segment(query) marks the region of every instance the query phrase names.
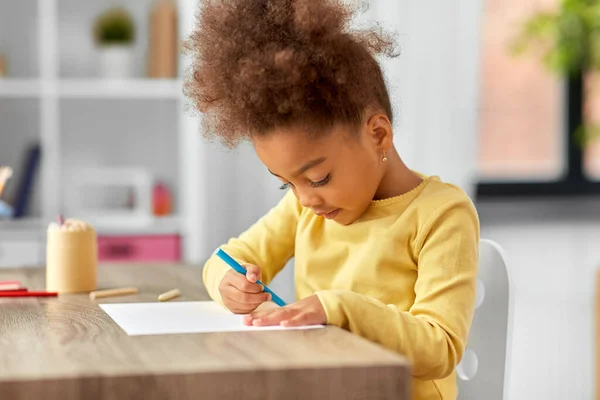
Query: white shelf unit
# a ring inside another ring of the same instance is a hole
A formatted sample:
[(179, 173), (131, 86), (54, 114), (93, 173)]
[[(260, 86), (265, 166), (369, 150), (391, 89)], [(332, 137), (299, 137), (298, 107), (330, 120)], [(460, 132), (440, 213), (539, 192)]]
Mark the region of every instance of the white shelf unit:
[[(10, 196), (18, 180), (24, 151), (29, 143), (39, 141), (42, 153), (27, 218), (10, 221), (0, 221), (0, 267), (41, 264), (45, 257), (45, 230), (60, 212), (68, 215), (65, 198), (68, 194), (69, 172), (81, 167), (124, 166), (146, 167), (159, 180), (168, 184), (174, 199), (174, 213), (145, 226), (97, 226), (100, 235), (134, 235), (179, 234), (182, 239), (183, 262), (197, 262), (202, 256), (190, 244), (199, 242), (201, 229), (197, 224), (200, 190), (196, 176), (200, 165), (201, 151), (197, 121), (186, 113), (181, 74), (187, 66), (184, 59), (180, 59), (180, 77), (173, 79), (146, 79), (143, 72), (147, 24), (153, 0), (120, 3), (133, 14), (136, 24), (136, 51), (139, 55), (137, 76), (133, 79), (109, 80), (98, 77), (91, 66), (95, 64), (91, 30), (92, 17), (114, 4), (99, 0), (24, 0), (20, 2), (1, 2), (0, 14), (12, 16), (12, 29), (27, 29), (35, 52), (16, 53), (20, 46), (10, 41), (22, 39), (19, 35), (9, 35), (0, 42), (0, 52), (7, 56), (9, 76), (0, 79), (0, 164), (11, 165), (17, 169), (6, 194)], [(178, 0), (180, 38), (185, 38), (191, 27), (196, 2), (192, 0)], [(32, 72), (20, 76), (18, 71)]]
[(39, 80), (33, 79), (0, 79), (0, 98), (39, 98), (41, 91), (41, 84)]
[(91, 99), (98, 98), (119, 99), (123, 98), (128, 99), (179, 99), (181, 95), (183, 82), (179, 79), (173, 80), (160, 80), (150, 81), (146, 79), (118, 80), (94, 80), (72, 79), (62, 79), (59, 83), (59, 94), (61, 98), (72, 98)]

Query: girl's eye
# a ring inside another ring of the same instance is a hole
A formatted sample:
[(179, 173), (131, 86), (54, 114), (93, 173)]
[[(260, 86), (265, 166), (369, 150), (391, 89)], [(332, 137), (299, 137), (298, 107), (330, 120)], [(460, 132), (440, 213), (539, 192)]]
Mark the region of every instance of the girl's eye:
[(321, 187), (326, 185), (329, 183), (331, 176), (329, 173), (323, 180), (316, 182), (312, 182), (309, 184), (313, 187)]
[(279, 189), (282, 190), (288, 190), (290, 187), (290, 183), (284, 183), (286, 184), (282, 184)]

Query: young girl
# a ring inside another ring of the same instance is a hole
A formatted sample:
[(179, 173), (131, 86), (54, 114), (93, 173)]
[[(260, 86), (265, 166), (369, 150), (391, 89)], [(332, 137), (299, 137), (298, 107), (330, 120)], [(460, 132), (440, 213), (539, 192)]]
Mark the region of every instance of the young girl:
[[(286, 326), (313, 324), (334, 324), (406, 356), (412, 365), (414, 399), (455, 399), (457, 395), (455, 368), (463, 354), (474, 311), (480, 222), (473, 204), (464, 191), (433, 176), (424, 176), (406, 167), (393, 144), (392, 109), (383, 75), (375, 55), (394, 55), (393, 41), (376, 31), (353, 32), (348, 28), (355, 11), (348, 4), (334, 0), (203, 0), (200, 7), (198, 24), (185, 46), (193, 58), (193, 70), (184, 90), (204, 116), (204, 132), (231, 146), (247, 138), (270, 173), (282, 181), (281, 189), (287, 191), (280, 203), (246, 231), (221, 247), (245, 266), (248, 274), (241, 276), (214, 255), (205, 265), (203, 277), (210, 296), (234, 313), (246, 314), (245, 323), (257, 326), (279, 324)], [(257, 307), (271, 298), (255, 280), (267, 283), (294, 257), (297, 302), (285, 307)]]

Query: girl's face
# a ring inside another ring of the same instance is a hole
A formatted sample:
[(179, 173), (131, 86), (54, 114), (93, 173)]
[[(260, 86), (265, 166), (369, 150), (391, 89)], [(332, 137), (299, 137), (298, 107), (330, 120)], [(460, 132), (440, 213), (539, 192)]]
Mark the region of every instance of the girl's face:
[(358, 135), (341, 126), (337, 127), (315, 139), (311, 137), (301, 128), (280, 129), (262, 137), (255, 138), (253, 142), (257, 155), (270, 172), (281, 180), (283, 190), (291, 188), (303, 207), (309, 208), (316, 214), (345, 225), (351, 224), (361, 216), (374, 198), (385, 172), (387, 164), (383, 162), (383, 151), (391, 147), (391, 133), (388, 126), (390, 121), (378, 121), (376, 116), (362, 127)]

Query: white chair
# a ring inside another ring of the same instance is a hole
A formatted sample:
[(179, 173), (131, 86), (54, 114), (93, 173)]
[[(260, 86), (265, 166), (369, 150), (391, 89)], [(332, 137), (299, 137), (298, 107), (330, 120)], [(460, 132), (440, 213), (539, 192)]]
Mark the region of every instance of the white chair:
[(507, 398), (507, 384), (511, 334), (512, 304), (505, 252), (497, 243), (486, 239), (481, 239), (479, 247), (479, 265), (477, 288), (477, 300), (474, 318), (463, 359), (456, 369), (458, 383), (458, 400), (501, 400)]

